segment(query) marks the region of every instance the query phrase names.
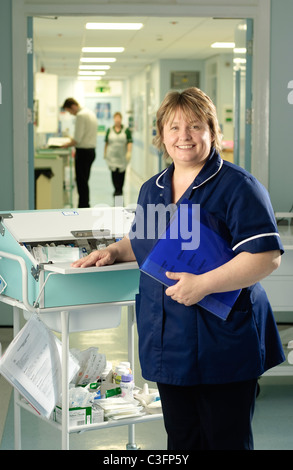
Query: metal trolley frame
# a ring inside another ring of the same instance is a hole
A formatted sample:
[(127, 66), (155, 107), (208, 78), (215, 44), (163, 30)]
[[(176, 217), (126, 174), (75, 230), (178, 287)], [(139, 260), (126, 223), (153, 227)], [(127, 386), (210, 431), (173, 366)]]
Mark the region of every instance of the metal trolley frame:
[[(43, 418), (28, 404), (22, 399), (18, 391), (14, 389), (14, 426), (15, 450), (21, 449), (21, 408), (25, 409), (37, 416), (56, 428), (61, 431), (62, 437), (62, 450), (69, 450), (69, 437), (71, 433), (78, 433), (86, 431), (109, 428), (115, 426), (128, 426), (128, 442), (126, 446), (127, 449), (138, 449), (135, 440), (135, 424), (162, 419), (162, 414), (147, 415), (140, 417), (129, 419), (125, 419), (117, 422), (111, 421), (106, 421), (96, 424), (85, 425), (69, 427), (69, 403), (68, 370), (69, 340), (70, 332), (70, 315), (77, 311), (82, 310), (80, 306), (71, 306), (59, 308), (36, 308), (29, 303), (27, 293), (27, 289), (28, 275), (26, 265), (22, 257), (1, 251), (0, 252), (0, 257), (12, 260), (18, 262), (21, 268), (22, 274), (22, 302), (0, 295), (0, 301), (13, 306), (13, 321), (14, 337), (20, 330), (22, 312), (26, 317), (34, 312), (42, 317), (45, 314), (56, 314), (60, 317), (61, 329), (62, 355), (62, 424)], [(107, 306), (126, 306), (128, 318), (128, 359), (131, 364), (134, 364), (134, 338), (135, 316), (135, 307), (133, 299), (132, 301), (111, 302), (107, 304), (101, 304), (104, 309)], [(99, 304), (93, 305), (82, 305), (83, 312), (99, 308)], [(80, 331), (88, 330), (88, 324), (83, 327), (81, 322)], [(104, 268), (94, 268), (98, 271)]]
[[(69, 449), (69, 434), (115, 426), (128, 425), (129, 431), (128, 449), (136, 448), (134, 433), (134, 424), (160, 419), (162, 415), (145, 415), (134, 418), (73, 427), (69, 425), (69, 398), (68, 375), (69, 337), (72, 332), (90, 331), (117, 327), (120, 323), (122, 306), (127, 307), (128, 325), (128, 359), (134, 367), (135, 296), (138, 290), (139, 270), (136, 262), (122, 263), (102, 267), (72, 268), (70, 262), (42, 262), (34, 256), (34, 247), (67, 245), (76, 249), (88, 245), (92, 250), (111, 243), (128, 233), (134, 216), (133, 210), (122, 207), (98, 207), (90, 209), (39, 211), (17, 211), (9, 213), (0, 213), (0, 273), (6, 285), (0, 296), (0, 301), (13, 306), (13, 318), (14, 336), (19, 332), (21, 324), (21, 312), (26, 320), (33, 314), (37, 314), (51, 330), (61, 333), (62, 351), (62, 424), (43, 418), (62, 432), (62, 449)], [(14, 426), (16, 450), (21, 448), (21, 409), (25, 408), (39, 416), (34, 409), (21, 398), (19, 393), (15, 390), (14, 397), (15, 421)]]

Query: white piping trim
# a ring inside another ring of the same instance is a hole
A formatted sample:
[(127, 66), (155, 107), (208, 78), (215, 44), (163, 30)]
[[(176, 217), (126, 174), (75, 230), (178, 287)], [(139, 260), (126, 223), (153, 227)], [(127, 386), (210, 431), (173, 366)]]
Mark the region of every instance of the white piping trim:
[[(195, 186), (191, 189), (196, 189), (208, 181), (216, 175), (221, 169), (223, 165), (223, 159), (221, 159), (220, 165), (217, 171), (212, 175), (200, 184), (197, 186)], [(159, 175), (156, 181), (156, 185), (161, 188), (164, 188), (164, 186), (163, 186), (158, 183), (159, 179), (164, 175), (164, 173), (169, 169), (167, 168)]]
[(161, 188), (164, 188), (164, 186), (161, 186), (158, 182), (158, 181), (164, 174), (168, 169), (167, 167), (158, 177), (156, 181), (156, 185)]
[(231, 249), (234, 251), (235, 251), (238, 247), (247, 242), (258, 238), (269, 236), (276, 236), (280, 237), (279, 233), (275, 232), (277, 233), (271, 232), (273, 233), (268, 233), (256, 235), (248, 238), (240, 242)]
[(197, 186), (195, 186), (191, 189), (196, 189), (207, 182), (208, 181), (216, 175), (221, 169), (223, 165), (223, 159), (221, 159), (221, 162), (219, 167), (217, 171), (212, 175), (200, 184)]

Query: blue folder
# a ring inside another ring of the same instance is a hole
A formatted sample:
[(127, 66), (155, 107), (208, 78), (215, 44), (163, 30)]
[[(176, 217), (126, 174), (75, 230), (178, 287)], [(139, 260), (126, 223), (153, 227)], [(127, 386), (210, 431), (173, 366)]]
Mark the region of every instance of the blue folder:
[[(166, 229), (140, 267), (140, 270), (167, 286), (173, 285), (177, 282), (166, 277), (166, 272), (187, 272), (195, 274), (202, 274), (218, 267), (232, 259), (235, 255), (230, 246), (228, 229), (223, 222), (208, 213), (201, 206), (192, 204), (189, 200), (184, 200), (178, 207)], [(210, 294), (198, 302), (200, 306), (224, 320), (227, 318), (241, 290)]]

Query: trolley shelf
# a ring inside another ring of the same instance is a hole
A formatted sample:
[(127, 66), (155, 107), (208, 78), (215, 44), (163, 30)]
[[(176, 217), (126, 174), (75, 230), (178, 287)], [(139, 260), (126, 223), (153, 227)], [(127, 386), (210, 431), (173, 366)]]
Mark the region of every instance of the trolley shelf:
[[(71, 433), (81, 433), (85, 432), (113, 427), (117, 427), (122, 426), (143, 423), (153, 421), (161, 420), (163, 416), (162, 413), (157, 413), (155, 414), (146, 414), (142, 416), (117, 420), (118, 421), (112, 420), (104, 421), (100, 423), (86, 424), (88, 425), (70, 426), (68, 432)], [(26, 410), (34, 415), (39, 418), (45, 421), (52, 426), (62, 431), (62, 424), (50, 419), (49, 420), (41, 416), (27, 403), (23, 399), (19, 399), (16, 403), (22, 408)]]

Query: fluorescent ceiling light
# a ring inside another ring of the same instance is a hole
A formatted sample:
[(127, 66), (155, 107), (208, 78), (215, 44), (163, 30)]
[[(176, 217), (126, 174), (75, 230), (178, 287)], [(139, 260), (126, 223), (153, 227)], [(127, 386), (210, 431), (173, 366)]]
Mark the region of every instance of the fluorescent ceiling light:
[(78, 74), (81, 75), (96, 75), (94, 76), (101, 75), (105, 75), (106, 72), (104, 71), (79, 71)]
[(87, 23), (86, 25), (86, 29), (105, 30), (138, 30), (142, 28), (144, 24), (140, 23)]
[(236, 53), (246, 53), (246, 51), (247, 51), (245, 47), (243, 48), (234, 48), (233, 52)]
[(120, 53), (124, 51), (124, 48), (122, 47), (83, 47), (82, 50), (82, 52), (93, 53), (112, 53), (117, 52), (115, 53)]
[(235, 48), (235, 43), (231, 42), (216, 42), (211, 45), (212, 48), (233, 48), (231, 49)]
[(79, 69), (86, 70), (109, 70), (110, 68), (110, 66), (108, 65), (81, 65), (80, 64)]
[(100, 76), (80, 76), (79, 75), (78, 80), (93, 80), (98, 81), (96, 80), (101, 80), (102, 77)]
[(234, 58), (233, 61), (235, 64), (246, 64), (246, 59), (244, 58)]
[(82, 62), (91, 63), (104, 62), (108, 63), (112, 62), (116, 62), (116, 58), (81, 58), (80, 61)]

